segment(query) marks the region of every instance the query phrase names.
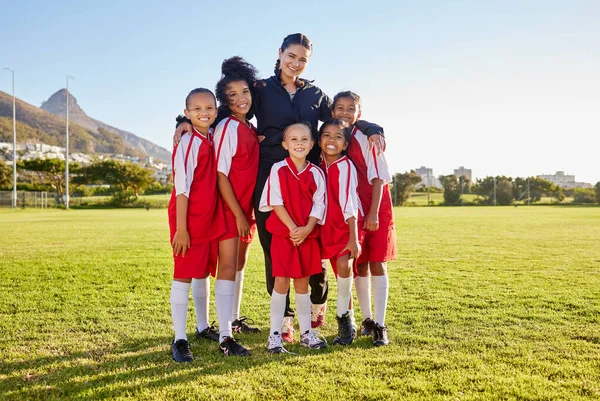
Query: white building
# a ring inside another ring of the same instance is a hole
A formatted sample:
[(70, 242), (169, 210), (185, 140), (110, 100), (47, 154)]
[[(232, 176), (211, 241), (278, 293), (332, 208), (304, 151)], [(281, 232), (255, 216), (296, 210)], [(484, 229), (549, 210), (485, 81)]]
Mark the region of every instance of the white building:
[(467, 169), (463, 166), (458, 167), (460, 168), (454, 170), (454, 175), (459, 178), (463, 176), (467, 177), (471, 182), (472, 180), (472, 171), (471, 169)]
[(421, 177), (422, 181), (416, 187), (426, 186), (433, 187), (442, 188), (441, 182), (435, 177), (433, 173), (433, 169), (425, 167), (426, 166), (422, 166), (414, 171)]
[(536, 177), (549, 181), (566, 189), (571, 188), (590, 188), (594, 187), (591, 184), (583, 182), (575, 182), (575, 175), (568, 175), (563, 172), (565, 171), (558, 171), (553, 175), (545, 174), (547, 175), (539, 175)]

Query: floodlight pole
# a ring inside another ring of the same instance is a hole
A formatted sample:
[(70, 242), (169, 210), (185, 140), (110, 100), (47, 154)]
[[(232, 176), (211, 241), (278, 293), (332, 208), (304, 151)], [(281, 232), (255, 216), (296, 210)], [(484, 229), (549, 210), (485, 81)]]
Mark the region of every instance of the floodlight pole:
[(427, 177), (427, 206), (430, 206), (430, 175), (428, 172)]
[(69, 209), (69, 203), (70, 199), (69, 194), (69, 94), (68, 85), (69, 79), (76, 79), (68, 74), (66, 77), (66, 139), (65, 162), (65, 197), (64, 197), (66, 209)]
[(493, 205), (495, 206), (497, 205), (496, 200), (496, 178), (494, 175), (493, 180), (493, 185), (494, 183), (493, 192)]
[(528, 207), (530, 204), (530, 179), (528, 176), (527, 181), (527, 193), (528, 203)]
[(5, 67), (4, 70), (9, 70), (12, 74), (12, 83), (13, 105), (13, 191), (12, 195), (11, 204), (12, 208), (15, 209), (17, 201), (17, 179), (16, 181), (17, 173), (17, 168), (16, 145), (16, 106), (15, 89), (14, 70), (8, 67)]

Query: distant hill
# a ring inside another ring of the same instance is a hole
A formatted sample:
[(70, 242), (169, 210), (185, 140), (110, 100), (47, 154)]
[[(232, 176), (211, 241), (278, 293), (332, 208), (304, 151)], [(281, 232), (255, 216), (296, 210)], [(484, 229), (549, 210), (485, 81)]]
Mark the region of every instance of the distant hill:
[[(170, 152), (163, 148), (133, 134), (113, 127), (87, 116), (77, 103), (76, 99), (70, 93), (69, 97), (70, 141), (70, 151), (92, 154), (97, 153), (123, 154), (129, 156), (139, 157), (150, 156), (165, 162), (170, 162)], [(66, 91), (62, 89), (55, 93), (43, 104), (41, 109), (20, 100), (16, 99), (17, 135), (17, 141), (21, 143), (26, 142), (39, 142), (59, 146), (65, 146), (65, 99)], [(0, 90), (0, 142), (12, 142), (12, 96)]]

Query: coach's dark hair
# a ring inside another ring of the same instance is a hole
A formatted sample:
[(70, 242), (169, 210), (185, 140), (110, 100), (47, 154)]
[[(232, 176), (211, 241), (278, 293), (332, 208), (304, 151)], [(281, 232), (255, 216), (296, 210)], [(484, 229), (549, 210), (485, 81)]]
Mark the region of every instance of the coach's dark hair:
[[(301, 45), (308, 50), (312, 52), (312, 44), (310, 40), (304, 35), (300, 33), (294, 33), (296, 34), (291, 34), (285, 37), (279, 49), (284, 53), (285, 49), (291, 45)], [(279, 57), (276, 62), (274, 70), (277, 77), (280, 67), (280, 62)]]
[(360, 96), (355, 93), (351, 91), (343, 91), (335, 95), (332, 104), (331, 109), (333, 110), (334, 107), (337, 102), (340, 98), (349, 98), (353, 100), (358, 106), (358, 111), (360, 112), (362, 107), (361, 104), (361, 100)]
[(216, 105), (216, 100), (215, 96), (212, 91), (206, 88), (197, 88), (190, 91), (185, 100), (186, 109), (188, 108), (188, 104), (191, 97), (192, 96), (195, 94), (200, 93), (208, 93), (212, 96), (215, 101), (215, 107)]
[(217, 82), (215, 90), (216, 97), (220, 104), (228, 109), (230, 101), (225, 93), (228, 85), (233, 82), (240, 81), (244, 81), (247, 83), (253, 97), (254, 97), (253, 87), (254, 82), (256, 81), (258, 72), (256, 68), (247, 62), (240, 56), (234, 56), (223, 61), (221, 68), (222, 75), (220, 80)]
[(345, 139), (346, 143), (349, 143), (352, 137), (352, 135), (347, 122), (343, 120), (335, 118), (331, 118), (324, 122), (321, 126), (319, 130), (319, 140), (324, 131), (326, 127), (331, 126), (336, 126), (341, 129)]

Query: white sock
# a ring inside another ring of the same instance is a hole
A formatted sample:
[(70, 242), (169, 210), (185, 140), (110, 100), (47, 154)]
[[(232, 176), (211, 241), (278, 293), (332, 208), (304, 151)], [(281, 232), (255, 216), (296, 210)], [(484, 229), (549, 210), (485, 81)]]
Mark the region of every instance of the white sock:
[(345, 314), (348, 310), (349, 303), (351, 298), (352, 284), (352, 277), (343, 278), (338, 276), (337, 281), (338, 296), (336, 303), (337, 308), (337, 312), (338, 318)]
[(217, 279), (215, 283), (215, 304), (219, 328), (219, 342), (222, 342), (224, 337), (232, 337), (231, 324), (232, 305), (233, 303), (234, 281)]
[(209, 326), (208, 320), (209, 316), (209, 306), (210, 294), (209, 290), (210, 286), (210, 280), (208, 277), (204, 279), (192, 279), (192, 295), (194, 303), (198, 331), (201, 331), (205, 329)]
[(358, 275), (355, 279), (355, 285), (359, 306), (360, 307), (363, 319), (369, 318), (372, 319), (371, 308), (371, 296), (370, 289), (369, 276), (363, 277)]
[(388, 275), (386, 274), (381, 276), (373, 276), (372, 279), (373, 288), (374, 310), (375, 322), (384, 327), (387, 306), (389, 287)]
[(239, 319), (243, 285), (244, 277), (244, 270), (236, 272), (235, 284), (234, 288), (233, 301), (232, 316), (231, 320), (234, 321)]
[(350, 319), (354, 326), (356, 324), (355, 322), (354, 309), (349, 309), (348, 311)]
[(272, 292), (270, 304), (270, 335), (272, 335), (276, 332), (281, 334), (282, 325), (286, 307), (286, 303), (287, 293), (280, 294), (273, 290)]
[(171, 310), (173, 325), (175, 333), (175, 341), (182, 339), (187, 340), (186, 327), (187, 312), (189, 299), (189, 291), (191, 284), (177, 281), (172, 281), (170, 297)]
[(296, 293), (295, 295), (297, 315), (301, 334), (302, 334), (311, 329), (311, 308), (310, 293), (300, 294)]

